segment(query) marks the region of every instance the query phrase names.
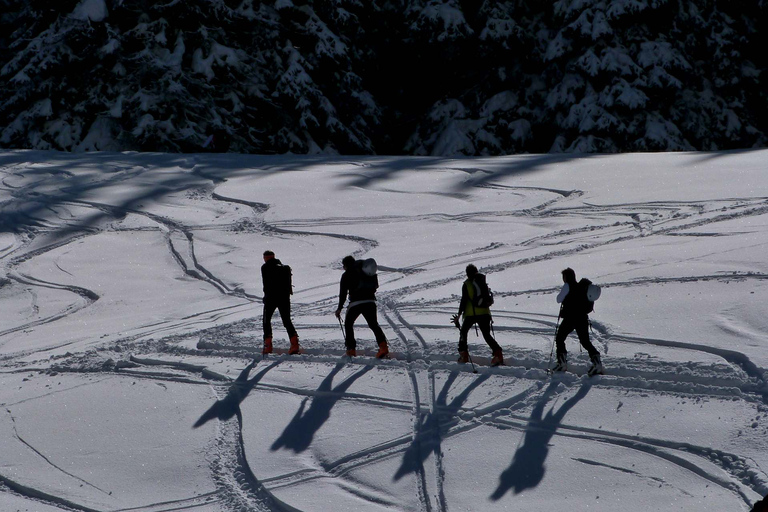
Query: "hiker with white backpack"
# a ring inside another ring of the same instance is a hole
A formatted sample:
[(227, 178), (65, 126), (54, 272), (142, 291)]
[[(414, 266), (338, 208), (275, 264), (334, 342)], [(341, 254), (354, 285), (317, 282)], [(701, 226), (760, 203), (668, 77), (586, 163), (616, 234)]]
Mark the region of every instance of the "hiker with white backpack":
[(379, 347), (376, 358), (386, 358), (389, 352), (386, 338), (377, 320), (377, 307), (375, 294), (378, 287), (377, 266), (374, 259), (357, 260), (352, 256), (347, 256), (341, 261), (344, 269), (340, 282), (340, 290), (338, 307), (334, 315), (340, 320), (344, 304), (349, 296), (349, 302), (344, 323), (346, 355), (350, 357), (356, 356), (356, 341), (354, 335), (354, 323), (361, 314), (364, 318), (373, 332)]
[(591, 342), (589, 336), (589, 321), (588, 314), (593, 311), (594, 301), (600, 296), (600, 288), (585, 278), (577, 282), (574, 270), (566, 267), (562, 272), (562, 277), (564, 284), (556, 299), (561, 305), (559, 318), (560, 322), (556, 332), (555, 340), (557, 359), (556, 365), (553, 369), (554, 372), (562, 372), (567, 370), (567, 353), (565, 345), (565, 341), (568, 335), (575, 330), (581, 344), (588, 353), (592, 364), (588, 371), (589, 376), (603, 373), (603, 367), (600, 353)]

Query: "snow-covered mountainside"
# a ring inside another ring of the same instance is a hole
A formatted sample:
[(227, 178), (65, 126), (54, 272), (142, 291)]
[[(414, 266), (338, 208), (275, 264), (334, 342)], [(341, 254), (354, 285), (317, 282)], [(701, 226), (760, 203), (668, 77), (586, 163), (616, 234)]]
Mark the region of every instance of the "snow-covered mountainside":
[[(767, 151), (575, 157), (556, 155), (466, 159), (370, 157), (359, 158), (40, 152), (0, 152), (0, 510), (57, 511), (347, 511), (552, 510), (597, 511), (746, 510), (768, 492), (768, 321), (764, 312), (768, 296), (768, 206)], [(570, 372), (549, 376), (562, 270), (566, 267), (602, 286), (589, 335), (603, 358), (606, 375), (585, 377), (588, 360), (573, 334), (568, 341)], [(394, 357), (376, 361), (374, 337), (361, 317), (356, 326), (359, 357), (347, 358), (336, 309), (343, 256), (374, 257), (379, 264), (378, 316)], [(457, 312), (466, 264), (477, 264), (495, 294), (493, 334), (503, 350), (506, 365), (491, 369), (488, 345), (471, 330), (468, 343), (474, 366), (456, 364), (458, 334), (449, 317)], [(262, 359), (262, 253), (268, 248), (293, 269), (292, 317), (304, 352), (288, 356), (288, 337), (277, 313), (273, 320), (276, 352)]]

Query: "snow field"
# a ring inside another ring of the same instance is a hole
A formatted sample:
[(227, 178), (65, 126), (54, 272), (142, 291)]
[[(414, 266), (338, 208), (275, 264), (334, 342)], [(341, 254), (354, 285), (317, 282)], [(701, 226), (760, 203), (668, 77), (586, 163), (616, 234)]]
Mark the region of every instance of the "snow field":
[[(66, 154), (33, 152), (0, 153), (0, 207), (6, 229), (0, 237), (0, 397), (0, 510), (264, 511), (489, 510), (568, 508), (575, 510), (744, 510), (768, 492), (767, 322), (762, 310), (768, 293), (765, 257), (768, 187), (764, 177), (765, 151), (713, 154), (686, 153), (577, 157), (536, 156), (467, 159), (262, 157), (235, 155)], [(573, 336), (567, 342), (572, 372), (552, 377), (546, 373), (556, 326), (560, 271), (568, 265), (604, 288), (592, 317), (592, 340), (603, 355), (607, 375), (585, 378), (588, 360)], [(376, 362), (374, 338), (361, 318), (355, 327), (361, 358), (344, 359), (342, 331), (335, 317), (341, 257), (376, 257), (380, 267), (379, 316), (394, 358)], [(473, 262), (486, 274), (495, 295), (494, 334), (504, 350), (506, 366), (489, 369), (490, 351), (472, 330), (469, 349), (478, 370), (455, 364), (457, 332), (449, 317), (456, 312), (466, 263)], [(271, 248), (294, 271), (293, 317), (304, 353), (287, 356), (288, 339), (277, 313), (273, 319), (276, 353), (261, 358), (261, 252)]]

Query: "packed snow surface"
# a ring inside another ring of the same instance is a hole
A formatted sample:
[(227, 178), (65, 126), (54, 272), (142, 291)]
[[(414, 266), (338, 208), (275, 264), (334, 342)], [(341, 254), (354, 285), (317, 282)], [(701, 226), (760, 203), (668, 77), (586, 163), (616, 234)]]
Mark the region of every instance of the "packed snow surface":
[[(629, 512), (711, 510), (744, 511), (768, 492), (768, 259), (768, 150), (725, 153), (632, 154), (611, 156), (537, 155), (498, 158), (330, 157), (23, 152), (0, 152), (0, 508), (4, 511), (384, 511), (437, 511), (556, 510)], [(549, 376), (562, 270), (569, 267), (603, 287), (592, 318), (592, 340), (603, 355), (606, 375), (587, 378), (588, 358), (572, 334), (568, 341), (570, 372)], [(394, 358), (376, 361), (374, 337), (361, 318), (356, 325), (359, 358), (345, 358), (343, 332), (335, 316), (342, 257), (375, 258), (379, 267), (378, 313)], [(469, 344), (474, 367), (455, 363), (458, 333), (452, 324), (468, 262), (480, 267), (495, 294), (493, 334), (504, 349), (505, 366), (491, 369), (488, 345), (471, 330)], [(293, 269), (292, 314), (304, 352), (288, 356), (286, 331), (275, 313), (275, 354), (262, 358), (261, 255), (268, 248)], [(92, 18), (104, 2), (82, 2), (78, 10)]]

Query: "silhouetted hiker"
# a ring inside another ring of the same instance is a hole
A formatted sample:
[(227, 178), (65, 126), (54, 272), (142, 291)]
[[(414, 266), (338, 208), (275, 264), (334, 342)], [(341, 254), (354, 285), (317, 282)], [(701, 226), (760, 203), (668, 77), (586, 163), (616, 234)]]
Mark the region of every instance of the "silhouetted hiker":
[(376, 358), (386, 358), (389, 352), (386, 338), (377, 320), (377, 307), (375, 294), (378, 287), (377, 266), (373, 259), (357, 260), (352, 256), (347, 256), (342, 261), (344, 271), (340, 280), (340, 290), (338, 307), (334, 315), (340, 319), (342, 310), (348, 295), (350, 300), (346, 314), (344, 324), (346, 355), (351, 357), (356, 355), (356, 341), (354, 335), (354, 323), (361, 314), (364, 318), (373, 332), (379, 347)]
[(567, 352), (565, 346), (565, 340), (570, 333), (575, 330), (581, 344), (588, 352), (592, 365), (588, 371), (588, 375), (603, 374), (603, 368), (599, 351), (594, 347), (589, 338), (589, 322), (588, 315), (593, 309), (595, 297), (591, 301), (589, 295), (591, 283), (587, 278), (577, 282), (575, 273), (571, 268), (567, 268), (562, 271), (562, 276), (564, 284), (557, 297), (557, 302), (561, 304), (560, 313), (561, 322), (557, 330), (555, 339), (557, 358), (557, 362), (552, 371), (558, 372), (567, 371)]
[(273, 353), (273, 336), (271, 320), (276, 308), (279, 312), (284, 326), (290, 338), (290, 345), (289, 354), (298, 354), (300, 350), (298, 336), (290, 317), (292, 288), (292, 272), (290, 266), (282, 264), (275, 256), (274, 252), (268, 250), (263, 253), (264, 263), (261, 268), (264, 295), (263, 304), (263, 333), (264, 339), (263, 354)]
[[(467, 336), (470, 329), (474, 324), (478, 325), (485, 340), (492, 352), (491, 366), (496, 366), (504, 364), (502, 350), (491, 333), (492, 318), (490, 308), (493, 303), (493, 297), (488, 287), (485, 275), (478, 272), (476, 265), (470, 264), (466, 268), (467, 277), (462, 286), (462, 294), (458, 314), (451, 318), (460, 330), (458, 350), (459, 354), (458, 363), (465, 363), (469, 361)], [(459, 327), (459, 319), (463, 314), (463, 321)]]

